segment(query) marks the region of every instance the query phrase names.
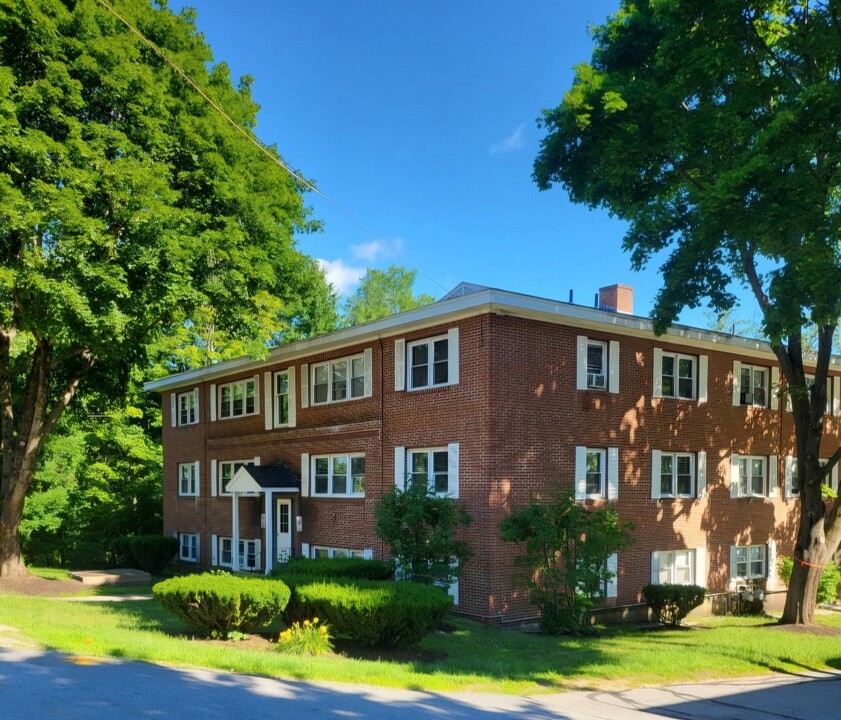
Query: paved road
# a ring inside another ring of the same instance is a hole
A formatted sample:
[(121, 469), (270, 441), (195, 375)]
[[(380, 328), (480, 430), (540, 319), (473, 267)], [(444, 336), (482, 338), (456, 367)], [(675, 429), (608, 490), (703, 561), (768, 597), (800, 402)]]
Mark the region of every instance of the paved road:
[(610, 693), (580, 692), (529, 697), (463, 693), (438, 694), (335, 684), (287, 681), (207, 671), (177, 669), (136, 662), (75, 657), (26, 649), (0, 649), (0, 719), (5, 720), (131, 720), (137, 718), (156, 720), (265, 720), (324, 718), (428, 719), (483, 720), (515, 718), (579, 720), (639, 720), (663, 717), (690, 720), (837, 720), (841, 715), (841, 673), (807, 673), (800, 675), (778, 675), (727, 682), (693, 684)]

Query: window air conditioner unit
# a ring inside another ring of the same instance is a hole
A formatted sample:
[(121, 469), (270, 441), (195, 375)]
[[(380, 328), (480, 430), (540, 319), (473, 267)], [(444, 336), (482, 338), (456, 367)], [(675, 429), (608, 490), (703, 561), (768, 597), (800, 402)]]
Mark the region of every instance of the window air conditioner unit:
[(600, 374), (588, 373), (587, 378), (587, 383), (588, 387), (605, 388), (605, 376)]
[(740, 400), (741, 404), (753, 404), (754, 400), (753, 393), (749, 392), (742, 392), (740, 395)]

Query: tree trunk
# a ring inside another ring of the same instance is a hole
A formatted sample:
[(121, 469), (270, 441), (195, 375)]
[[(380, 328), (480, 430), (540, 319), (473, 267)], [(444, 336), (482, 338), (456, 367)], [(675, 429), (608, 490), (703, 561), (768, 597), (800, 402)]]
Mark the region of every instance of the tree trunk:
[(26, 578), (29, 574), (24, 563), (22, 555), (19, 534), (19, 528), (22, 517), (25, 498), (25, 492), (21, 492), (19, 483), (3, 500), (2, 511), (0, 515), (0, 578)]
[[(807, 564), (800, 561), (795, 557), (784, 610), (780, 622), (784, 624), (802, 624), (807, 625), (814, 624), (818, 588), (823, 566), (818, 564)], [(827, 559), (831, 560), (831, 553), (827, 553)]]

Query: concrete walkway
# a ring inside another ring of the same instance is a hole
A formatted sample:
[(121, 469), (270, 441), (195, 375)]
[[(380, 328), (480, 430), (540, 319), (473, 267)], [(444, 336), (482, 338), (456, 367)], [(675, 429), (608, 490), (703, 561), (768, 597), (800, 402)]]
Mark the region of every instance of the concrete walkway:
[(25, 649), (0, 649), (0, 717), (18, 720), (123, 720), (127, 718), (154, 718), (158, 720), (207, 720), (239, 718), (274, 720), (281, 718), (396, 718), (482, 720), (516, 718), (578, 720), (639, 720), (663, 717), (690, 720), (836, 720), (841, 716), (841, 673), (806, 673), (794, 675), (772, 675), (740, 680), (637, 689), (621, 692), (578, 692), (527, 697), (472, 693), (433, 693), (361, 686), (281, 680), (203, 670), (178, 669), (130, 661), (97, 659)]

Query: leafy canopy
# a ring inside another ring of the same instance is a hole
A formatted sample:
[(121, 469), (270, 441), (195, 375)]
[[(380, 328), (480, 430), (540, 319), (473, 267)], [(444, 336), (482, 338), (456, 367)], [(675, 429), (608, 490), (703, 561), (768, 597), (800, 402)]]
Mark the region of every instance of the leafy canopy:
[(418, 272), (393, 264), (386, 270), (368, 269), (355, 292), (347, 300), (343, 309), (344, 315), (343, 322), (344, 326), (352, 326), (387, 317), (393, 314), (417, 308), (435, 301), (432, 296), (425, 294), (414, 295), (413, 286)]

